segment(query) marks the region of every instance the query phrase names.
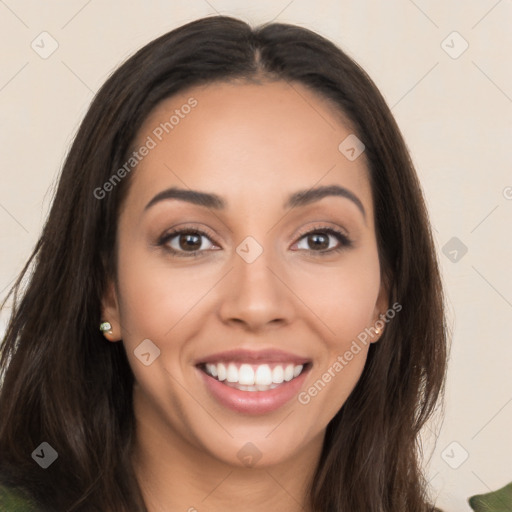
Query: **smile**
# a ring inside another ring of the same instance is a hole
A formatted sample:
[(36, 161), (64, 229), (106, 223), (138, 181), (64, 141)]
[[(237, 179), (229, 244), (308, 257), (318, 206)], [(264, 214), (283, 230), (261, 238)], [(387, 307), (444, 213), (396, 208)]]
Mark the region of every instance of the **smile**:
[(221, 362), (217, 363), (206, 363), (201, 368), (206, 374), (230, 387), (243, 391), (254, 392), (262, 392), (277, 388), (284, 382), (289, 382), (298, 377), (302, 372), (304, 368), (303, 364), (298, 365), (291, 363), (286, 363), (254, 364), (234, 362)]
[(241, 413), (253, 415), (261, 415), (275, 411), (291, 401), (299, 393), (312, 366), (312, 360), (307, 357), (278, 349), (269, 348), (256, 351), (244, 349), (238, 349), (215, 353), (202, 357), (194, 362), (198, 376), (203, 385), (207, 395), (219, 406)]

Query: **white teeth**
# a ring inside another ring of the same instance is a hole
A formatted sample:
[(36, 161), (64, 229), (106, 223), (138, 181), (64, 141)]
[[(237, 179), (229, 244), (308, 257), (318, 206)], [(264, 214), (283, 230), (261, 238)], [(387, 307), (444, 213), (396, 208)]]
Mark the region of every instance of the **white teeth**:
[(289, 381), (293, 379), (294, 375), (294, 367), (292, 364), (288, 364), (290, 365), (287, 365), (284, 371), (284, 380), (288, 382)]
[(217, 371), (218, 375), (217, 376), (218, 380), (222, 382), (222, 381), (226, 380), (226, 376), (227, 372), (226, 371), (226, 367), (221, 363), (215, 366), (217, 366)]
[(238, 381), (239, 376), (238, 375), (238, 371), (236, 367), (233, 363), (230, 363), (227, 369), (227, 375), (226, 380), (233, 383)]
[(233, 362), (225, 363), (206, 363), (204, 368), (207, 374), (228, 385), (235, 384), (237, 388), (246, 391), (261, 391), (271, 389), (284, 382), (288, 382), (297, 377), (303, 372), (304, 365), (295, 365), (291, 363), (285, 365), (277, 364), (272, 370), (269, 364), (253, 365), (246, 363), (239, 365)]
[(217, 377), (218, 375), (217, 369), (216, 365), (212, 364), (206, 364), (206, 368), (209, 374), (213, 376), (213, 377)]
[(278, 384), (282, 383), (284, 380), (284, 371), (282, 366), (277, 366), (273, 369), (272, 374), (272, 382)]
[(239, 370), (239, 376), (238, 380), (239, 384), (243, 385), (247, 385), (251, 386), (255, 384), (255, 376), (253, 368), (247, 364), (242, 364)]
[(272, 373), (269, 366), (266, 364), (258, 366), (255, 376), (255, 384), (260, 385), (268, 385), (272, 384)]

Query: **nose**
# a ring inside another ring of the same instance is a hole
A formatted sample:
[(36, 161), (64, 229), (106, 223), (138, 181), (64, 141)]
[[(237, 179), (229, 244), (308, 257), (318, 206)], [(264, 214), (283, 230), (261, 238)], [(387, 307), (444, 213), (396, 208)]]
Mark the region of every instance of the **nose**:
[(292, 323), (294, 313), (293, 294), (286, 283), (286, 277), (275, 260), (271, 260), (266, 250), (254, 262), (248, 263), (238, 256), (234, 254), (234, 268), (224, 281), (220, 303), (219, 314), (221, 320), (225, 323), (240, 327), (247, 331), (259, 331)]

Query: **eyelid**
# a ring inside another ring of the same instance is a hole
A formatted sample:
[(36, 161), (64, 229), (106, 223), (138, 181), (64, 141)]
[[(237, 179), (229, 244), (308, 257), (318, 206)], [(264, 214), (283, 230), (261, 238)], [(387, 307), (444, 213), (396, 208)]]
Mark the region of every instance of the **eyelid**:
[(347, 230), (341, 227), (337, 226), (332, 226), (325, 223), (320, 222), (311, 226), (311, 225), (306, 228), (302, 229), (295, 235), (294, 234), (294, 239), (299, 239), (309, 234), (321, 231), (330, 231), (335, 232), (349, 239), (349, 234)]
[(208, 237), (213, 243), (216, 235), (207, 227), (202, 225), (199, 227), (193, 224), (187, 223), (181, 223), (165, 231), (158, 239), (158, 243), (165, 239), (167, 239), (171, 236), (185, 232), (196, 232)]

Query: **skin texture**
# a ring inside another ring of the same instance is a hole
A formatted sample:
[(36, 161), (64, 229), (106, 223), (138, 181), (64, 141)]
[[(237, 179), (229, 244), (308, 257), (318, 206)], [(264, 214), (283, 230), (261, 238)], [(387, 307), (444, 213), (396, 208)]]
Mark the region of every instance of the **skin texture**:
[[(193, 362), (207, 355), (237, 348), (256, 350), (275, 348), (309, 358), (313, 364), (301, 390), (309, 389), (365, 329), (371, 327), (388, 306), (381, 276), (374, 227), (372, 197), (364, 154), (350, 162), (337, 148), (352, 131), (330, 104), (302, 86), (278, 81), (259, 84), (219, 83), (193, 88), (160, 104), (145, 122), (134, 145), (140, 146), (160, 123), (165, 121), (192, 96), (198, 103), (137, 166), (119, 220), (117, 246), (118, 275), (110, 284), (103, 301), (103, 315), (112, 325), (112, 333), (106, 335), (111, 342), (123, 341), (135, 378), (134, 407), (137, 424), (137, 447), (133, 460), (150, 512), (169, 510), (228, 511), (235, 502), (240, 510), (308, 510), (305, 494), (318, 461), (326, 426), (346, 400), (359, 379), (365, 363), (368, 347), (361, 344), (361, 350), (306, 406), (293, 399), (278, 410), (262, 415), (243, 415), (222, 406), (208, 392)], [(351, 199), (329, 196), (303, 207), (282, 208), (290, 193), (331, 184), (345, 187), (358, 197), (364, 207), (365, 217)], [(174, 199), (161, 201), (144, 210), (155, 195), (172, 186), (218, 194), (228, 205), (222, 211)], [(169, 245), (187, 255), (177, 236), (158, 247), (160, 236), (177, 226), (205, 230), (211, 240), (203, 236), (200, 255), (178, 257), (169, 252)], [(327, 249), (319, 250), (304, 232), (322, 232), (322, 226), (341, 230), (353, 243), (337, 252), (329, 249), (342, 245), (334, 236), (323, 235)], [(162, 352), (150, 366), (144, 366), (133, 353), (143, 339), (150, 339)], [(248, 264), (235, 250), (248, 235), (254, 238), (264, 250), (254, 262)], [(263, 454), (255, 467), (246, 467), (236, 454), (249, 441)]]

